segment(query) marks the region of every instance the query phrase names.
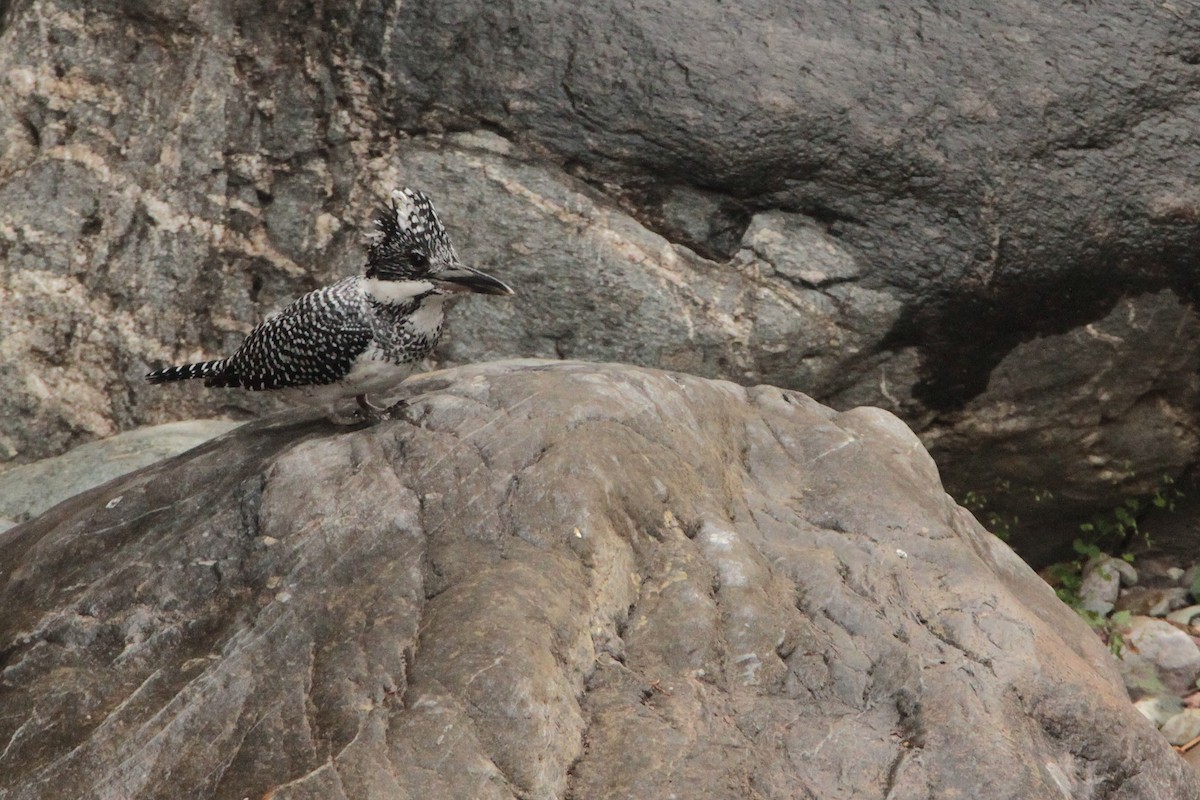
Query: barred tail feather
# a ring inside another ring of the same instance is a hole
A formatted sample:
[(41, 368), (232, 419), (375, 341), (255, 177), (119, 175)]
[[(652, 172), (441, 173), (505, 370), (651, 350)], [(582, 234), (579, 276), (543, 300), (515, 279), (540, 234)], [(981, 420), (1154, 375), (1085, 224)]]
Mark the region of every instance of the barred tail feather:
[(146, 375), (146, 379), (149, 383), (156, 384), (185, 380), (210, 377), (223, 371), (226, 365), (226, 359), (217, 360), (173, 366), (150, 372)]

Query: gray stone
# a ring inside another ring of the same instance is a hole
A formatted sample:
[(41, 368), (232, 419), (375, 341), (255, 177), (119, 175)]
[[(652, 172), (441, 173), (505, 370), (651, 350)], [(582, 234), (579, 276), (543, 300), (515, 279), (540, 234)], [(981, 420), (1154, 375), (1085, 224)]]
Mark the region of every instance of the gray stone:
[(1121, 586), (1125, 587), (1129, 587), (1137, 585), (1139, 581), (1139, 570), (1131, 563), (1124, 558), (1106, 557), (1102, 555), (1101, 558), (1106, 558), (1105, 563), (1119, 574)]
[(1165, 616), (1168, 621), (1184, 625), (1190, 625), (1195, 618), (1200, 615), (1200, 605), (1193, 605), (1173, 611)]
[(1089, 560), (1083, 568), (1081, 585), (1078, 590), (1081, 608), (1094, 612), (1103, 616), (1112, 611), (1118, 598), (1122, 583), (1129, 585), (1137, 583), (1137, 574), (1131, 565), (1120, 559), (1105, 555), (1100, 555)]
[(1200, 709), (1189, 708), (1184, 710), (1167, 721), (1161, 726), (1161, 731), (1169, 743), (1177, 746), (1186, 744), (1200, 735)]
[[(5, 4), (0, 70), (0, 258), (6, 313), (0, 317), (0, 459), (24, 464), (137, 425), (271, 408), (270, 399), (188, 389), (152, 392), (138, 382), (148, 366), (228, 352), (252, 325), (296, 295), (360, 267), (359, 236), (377, 199), (397, 184), (420, 185), (434, 195), (463, 252), (518, 287), (518, 303), (463, 306), (438, 360), (441, 365), (501, 355), (565, 356), (666, 366), (748, 383), (767, 381), (806, 391), (839, 407), (875, 403), (903, 415), (933, 449), (953, 492), (988, 490), (998, 478), (1013, 491), (992, 510), (1021, 519), (1016, 539), (1033, 555), (1070, 543), (1081, 513), (1117, 503), (1196, 462), (1200, 424), (1200, 330), (1191, 278), (1199, 195), (1182, 176), (1200, 171), (1194, 100), (1196, 5), (1124, 7), (1085, 3), (961, 2), (899, 14), (892, 4), (686, 2), (658, 6), (537, 0), (517, 6), (458, 0), (429, 4), (278, 4), (39, 1)], [(1052, 497), (1030, 510), (1028, 496)]]
[(804, 215), (770, 212), (754, 216), (745, 233), (743, 244), (767, 265), (769, 270), (805, 287), (819, 288), (861, 278), (862, 268), (842, 246)]
[(1184, 709), (1182, 701), (1179, 697), (1171, 695), (1155, 695), (1142, 698), (1134, 703), (1134, 707), (1155, 725), (1161, 727), (1166, 721), (1179, 714)]
[(1152, 667), (1156, 676), (1169, 691), (1182, 695), (1196, 690), (1196, 680), (1200, 675), (1200, 648), (1189, 634), (1164, 620), (1142, 616), (1133, 616), (1123, 635), (1128, 646), (1121, 652), (1121, 671), (1126, 677), (1126, 684), (1131, 693), (1137, 695), (1146, 690), (1144, 667)]
[[(1150, 513), (1138, 515), (1146, 525), (1142, 530), (1144, 536), (1130, 543), (1137, 574), (1146, 586), (1163, 587), (1180, 584), (1180, 575), (1173, 575), (1173, 569), (1182, 557), (1172, 552), (1176, 547), (1176, 541), (1170, 541), (1171, 551), (1164, 551), (1159, 547), (1147, 544), (1145, 536), (1156, 540), (1159, 528), (1158, 521), (1152, 517), (1157, 510), (1152, 508)], [(1184, 550), (1184, 558), (1192, 557), (1191, 550)], [(1167, 516), (1174, 516), (1175, 511), (1165, 512)], [(1186, 542), (1178, 542), (1179, 546), (1187, 547)]]
[(254, 422), (187, 453), (76, 497), (11, 532), (0, 565), (0, 780), (8, 800), (55, 797), (208, 798), (581, 797), (973, 797), (985, 785), (994, 797), (1200, 798), (1200, 782), (1128, 701), (1112, 658), (1094, 634), (1031, 570), (944, 493), (932, 460), (900, 419), (874, 408), (837, 413), (799, 394), (627, 367), (529, 361), (456, 369), (415, 379), (407, 418), (351, 431), (295, 413)]
[[(1187, 588), (1192, 598), (1200, 600), (1200, 564), (1193, 564), (1186, 569), (1184, 574), (1180, 580), (1181, 585)], [(1189, 515), (1189, 522), (1191, 521), (1192, 515)]]
[(1187, 590), (1177, 587), (1154, 588), (1142, 586), (1137, 586), (1122, 590), (1114, 606), (1115, 611), (1125, 611), (1138, 616), (1165, 617), (1169, 612), (1187, 605)]
[(18, 520), (24, 520), (37, 515), (68, 498), (119, 476), (187, 450), (228, 431), (239, 424), (228, 420), (194, 420), (184, 422), (170, 423), (133, 430), (101, 440), (81, 445), (62, 455), (0, 472), (0, 514)]

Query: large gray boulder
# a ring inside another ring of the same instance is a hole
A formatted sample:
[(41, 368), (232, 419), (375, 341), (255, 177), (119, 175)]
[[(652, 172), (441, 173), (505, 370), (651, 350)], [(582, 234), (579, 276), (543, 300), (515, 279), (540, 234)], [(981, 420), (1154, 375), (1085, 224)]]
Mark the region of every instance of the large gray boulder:
[(0, 796), (6, 800), (62, 798), (540, 798), (853, 798), (1028, 797), (1200, 798), (1200, 782), (1127, 700), (1110, 656), (1086, 626), (1009, 550), (945, 495), (925, 448), (897, 417), (870, 407), (838, 413), (796, 393), (626, 367), (522, 362), (457, 369), (414, 380), (408, 418), (350, 431), (294, 413), (247, 425), (185, 454), (85, 493), (4, 534), (0, 570)]
[(228, 395), (162, 393), (138, 384), (148, 365), (225, 353), (275, 306), (361, 266), (359, 235), (376, 200), (397, 184), (423, 186), (437, 199), (464, 255), (493, 269), (521, 291), (515, 302), (464, 308), (440, 357), (443, 363), (516, 355), (618, 360), (799, 389), (842, 408), (868, 402), (898, 412), (928, 441), (956, 491), (989, 491), (999, 512), (1051, 493), (1048, 522), (1140, 492), (1197, 460), (1200, 424), (1194, 255), (1200, 206), (1187, 176), (1197, 173), (1198, 6), (963, 1), (900, 9), (891, 4), (705, 0), (656, 6), (543, 0), (509, 7), (475, 0), (388, 4), (40, 0), (0, 5), (0, 263), (6, 312), (0, 320), (0, 458), (22, 463), (60, 452), (73, 444), (153, 421), (262, 410)]

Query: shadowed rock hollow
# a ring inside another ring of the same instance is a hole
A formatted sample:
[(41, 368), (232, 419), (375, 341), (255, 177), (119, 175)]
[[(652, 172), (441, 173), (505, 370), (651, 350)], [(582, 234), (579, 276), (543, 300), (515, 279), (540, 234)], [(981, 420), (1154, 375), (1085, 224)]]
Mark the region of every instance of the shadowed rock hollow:
[(892, 415), (867, 407), (839, 414), (801, 395), (620, 366), (515, 361), (437, 373), (415, 380), (409, 418), (351, 431), (292, 414), (268, 419), (77, 497), (3, 536), (0, 555), (0, 798), (276, 798), (881, 798), (976, 797), (983, 785), (991, 798), (1198, 798), (1198, 782), (1127, 700), (1105, 649), (1035, 575), (943, 492), (933, 463), (914, 435)]

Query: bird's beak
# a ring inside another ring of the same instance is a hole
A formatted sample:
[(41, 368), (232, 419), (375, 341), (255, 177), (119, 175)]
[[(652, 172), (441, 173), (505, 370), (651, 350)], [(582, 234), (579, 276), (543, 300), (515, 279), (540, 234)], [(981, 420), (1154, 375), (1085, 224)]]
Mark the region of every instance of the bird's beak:
[(470, 292), (494, 295), (511, 295), (515, 292), (507, 285), (494, 277), (475, 269), (461, 265), (445, 269), (436, 274), (433, 282), (448, 293), (466, 293)]

